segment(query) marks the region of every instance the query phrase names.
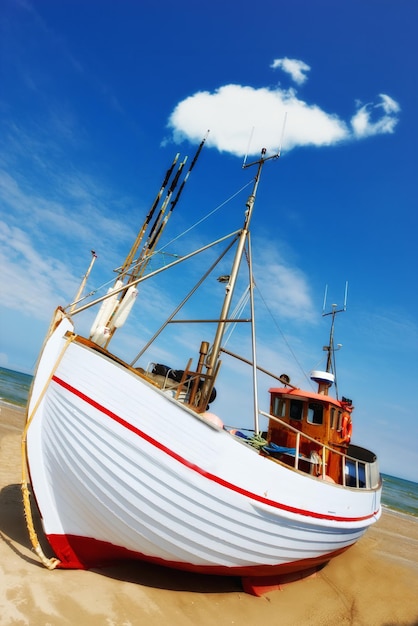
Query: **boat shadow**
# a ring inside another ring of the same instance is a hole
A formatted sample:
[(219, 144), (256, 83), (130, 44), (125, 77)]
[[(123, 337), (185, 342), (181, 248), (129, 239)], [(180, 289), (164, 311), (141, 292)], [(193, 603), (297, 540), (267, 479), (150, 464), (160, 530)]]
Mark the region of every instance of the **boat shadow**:
[(242, 592), (243, 588), (240, 578), (232, 577), (213, 576), (175, 570), (154, 564), (136, 561), (126, 561), (110, 566), (92, 570), (97, 573), (121, 581), (139, 584), (143, 586), (173, 591), (199, 593), (219, 593)]
[[(0, 494), (0, 536), (4, 543), (6, 543), (12, 551), (25, 561), (38, 566), (43, 567), (35, 555), (32, 557), (25, 554), (26, 550), (31, 550), (32, 548), (26, 523), (23, 505), (22, 493), (20, 484), (11, 484), (1, 489)], [(33, 519), (36, 532), (42, 549), (48, 554), (51, 551), (43, 534), (40, 518), (37, 511), (33, 511)], [(19, 550), (20, 545), (25, 551)]]
[[(186, 591), (200, 593), (226, 593), (242, 591), (241, 579), (237, 577), (213, 576), (180, 571), (149, 563), (137, 561), (122, 561), (111, 565), (90, 570), (100, 575), (124, 582), (128, 582), (148, 587), (174, 591)], [(0, 537), (18, 557), (37, 567), (44, 567), (36, 556), (28, 556), (25, 552), (33, 550), (26, 525), (20, 484), (11, 484), (0, 490)], [(50, 547), (44, 535), (39, 513), (31, 497), (33, 521), (36, 533), (42, 549), (47, 556), (52, 556)]]

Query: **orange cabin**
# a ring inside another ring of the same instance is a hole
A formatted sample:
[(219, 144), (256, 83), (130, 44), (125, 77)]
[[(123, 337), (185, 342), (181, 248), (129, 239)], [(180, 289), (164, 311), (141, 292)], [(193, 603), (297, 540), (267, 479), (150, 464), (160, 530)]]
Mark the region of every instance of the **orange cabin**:
[(322, 446), (327, 446), (342, 453), (346, 453), (351, 438), (351, 413), (354, 408), (350, 400), (343, 398), (341, 401), (327, 395), (328, 386), (320, 383), (318, 393), (305, 391), (291, 387), (270, 388), (270, 414), (278, 420), (270, 418), (268, 429), (267, 440), (272, 450), (271, 454), (284, 463), (295, 466), (295, 449), (299, 454), (297, 468), (313, 475), (323, 475), (338, 483), (342, 482), (340, 455), (332, 455), (329, 449)]

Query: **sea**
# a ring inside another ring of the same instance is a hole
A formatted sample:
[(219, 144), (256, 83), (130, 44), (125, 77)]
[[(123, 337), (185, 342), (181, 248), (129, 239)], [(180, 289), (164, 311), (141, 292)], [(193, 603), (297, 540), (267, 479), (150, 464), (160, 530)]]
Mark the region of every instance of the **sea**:
[[(418, 518), (418, 483), (382, 473), (383, 484), (382, 497), (382, 504), (387, 508), (405, 514), (411, 515)], [(25, 408), (33, 377), (31, 375), (0, 367), (0, 403)]]

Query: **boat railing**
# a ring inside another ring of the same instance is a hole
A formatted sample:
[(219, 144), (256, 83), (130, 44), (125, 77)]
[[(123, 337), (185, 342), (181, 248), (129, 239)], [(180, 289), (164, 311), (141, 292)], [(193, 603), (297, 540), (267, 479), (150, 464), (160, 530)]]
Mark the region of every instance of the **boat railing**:
[[(289, 456), (294, 457), (294, 468), (299, 470), (303, 461), (307, 462), (320, 468), (317, 477), (327, 480), (332, 479), (327, 474), (327, 466), (332, 458), (338, 457), (338, 462), (341, 468), (339, 484), (347, 487), (373, 489), (377, 487), (380, 481), (380, 475), (377, 460), (369, 461), (351, 456), (327, 445), (303, 433), (281, 419), (261, 410), (258, 412), (263, 416), (280, 424), (281, 427), (295, 434), (296, 438), (294, 449), (290, 452), (285, 452)], [(301, 451), (301, 446), (302, 442), (310, 442), (312, 446), (317, 452), (308, 459)]]

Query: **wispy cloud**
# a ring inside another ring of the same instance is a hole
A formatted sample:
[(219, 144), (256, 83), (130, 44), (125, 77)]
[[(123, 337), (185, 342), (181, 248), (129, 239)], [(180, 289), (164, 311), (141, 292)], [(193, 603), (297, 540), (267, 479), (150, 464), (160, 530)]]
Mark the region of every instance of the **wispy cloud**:
[[(344, 141), (354, 141), (374, 135), (394, 132), (399, 117), (400, 105), (387, 94), (379, 94), (377, 102), (366, 105), (359, 105), (351, 120), (346, 121), (337, 114), (325, 111), (320, 105), (308, 102), (299, 97), (295, 88), (269, 87), (257, 88), (243, 85), (229, 84), (220, 87), (213, 92), (201, 91), (189, 96), (178, 104), (169, 117), (168, 126), (176, 143), (186, 139), (195, 142), (199, 141), (209, 127), (211, 131), (207, 143), (220, 151), (242, 156), (246, 153), (258, 154), (262, 146), (270, 152), (278, 151), (282, 129), (285, 125), (283, 148), (287, 150), (302, 146), (331, 146)], [(305, 81), (309, 66), (302, 61), (284, 58), (275, 60), (271, 67), (283, 69), (299, 85)], [(251, 129), (254, 129), (254, 136), (250, 146), (248, 146)]]
[(371, 103), (364, 105), (358, 104), (359, 107), (355, 115), (351, 118), (351, 123), (355, 136), (359, 138), (364, 138), (369, 136), (387, 133), (393, 133), (398, 120), (398, 114), (400, 110), (399, 104), (389, 96), (385, 94), (379, 94), (380, 102), (375, 104)]
[[(90, 65), (83, 62), (77, 51), (73, 51), (70, 40), (64, 36), (62, 32), (51, 26), (51, 22), (42, 17), (42, 11), (38, 11), (37, 3), (27, 0), (16, 0), (12, 2), (16, 11), (16, 18), (7, 29), (2, 30), (4, 60), (8, 66), (13, 68), (24, 84), (35, 96), (44, 100), (43, 105), (46, 110), (52, 105), (45, 94), (45, 86), (54, 81), (54, 70), (51, 66), (35, 70), (33, 64), (28, 61), (32, 51), (32, 41), (36, 41), (36, 37), (43, 42), (41, 50), (48, 45), (49, 54), (53, 55), (55, 61), (59, 59), (58, 72), (63, 73), (69, 71), (84, 83), (86, 89), (92, 88), (100, 97), (109, 108), (125, 116), (126, 112), (113, 88), (112, 84), (102, 80), (98, 73), (93, 71)], [(25, 14), (25, 22), (30, 20), (31, 38), (27, 37), (25, 32), (21, 25), (20, 14)]]
[(11, 227), (0, 221), (0, 263), (2, 270), (0, 277), (0, 288), (2, 295), (2, 306), (14, 310), (19, 310), (38, 319), (44, 319), (50, 316), (52, 310), (60, 300), (65, 302), (69, 294), (75, 294), (76, 284), (75, 278), (68, 269), (65, 263), (56, 258), (37, 251), (27, 233), (16, 227)]
[(306, 275), (297, 267), (286, 262), (281, 257), (277, 245), (272, 245), (270, 240), (256, 241), (253, 246), (257, 249), (257, 259), (254, 265), (254, 273), (257, 287), (262, 295), (268, 298), (270, 307), (280, 319), (290, 319), (308, 321), (312, 321), (315, 317), (310, 289)]
[[(99, 254), (105, 249), (113, 252), (106, 264), (118, 264), (120, 260), (117, 251), (119, 244), (127, 247), (134, 234), (126, 223), (118, 219), (119, 199), (103, 184), (58, 158), (60, 150), (55, 141), (43, 142), (35, 129), (30, 130), (9, 126), (0, 150), (0, 253), (2, 306), (9, 309), (22, 311), (38, 319), (48, 318), (56, 304), (67, 304), (75, 294), (82, 275), (87, 267), (91, 248), (97, 249)], [(124, 208), (129, 213), (130, 204), (127, 198)], [(95, 278), (102, 274), (100, 268), (95, 273)], [(113, 269), (107, 265), (106, 270)]]
[(304, 62), (300, 60), (294, 59), (290, 59), (285, 57), (283, 58), (274, 60), (270, 67), (273, 69), (279, 68), (290, 75), (294, 82), (295, 82), (299, 85), (303, 84), (307, 79), (306, 73), (312, 68)]

